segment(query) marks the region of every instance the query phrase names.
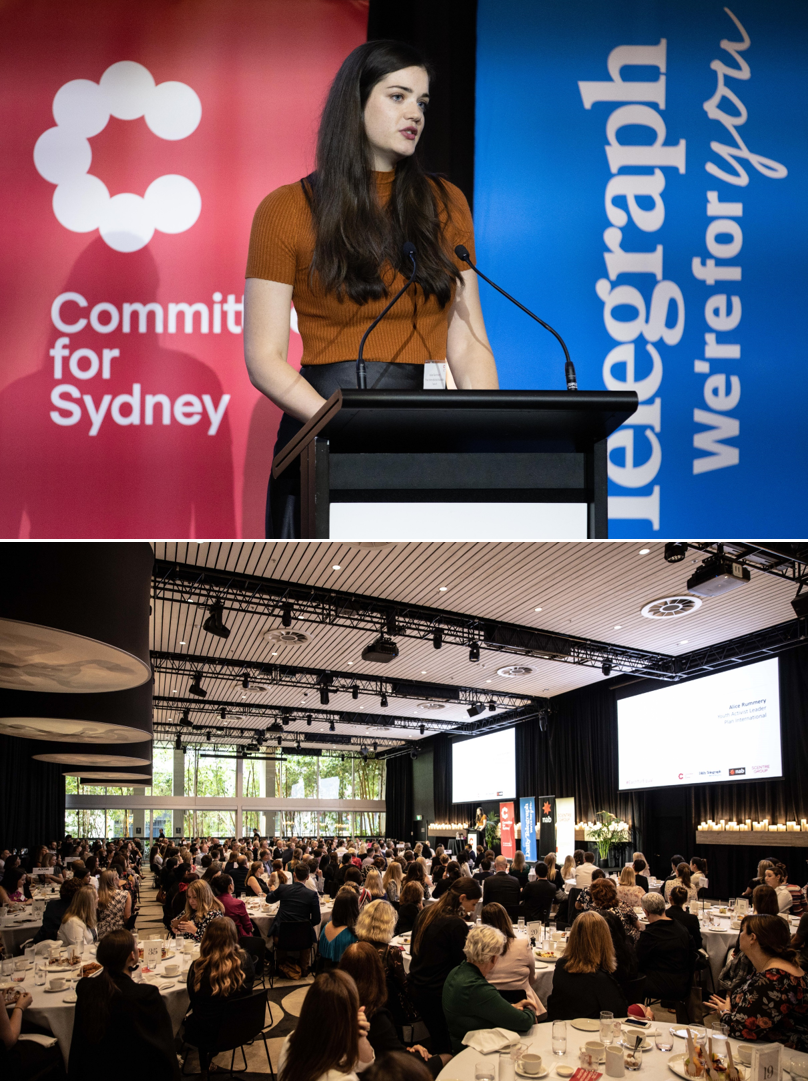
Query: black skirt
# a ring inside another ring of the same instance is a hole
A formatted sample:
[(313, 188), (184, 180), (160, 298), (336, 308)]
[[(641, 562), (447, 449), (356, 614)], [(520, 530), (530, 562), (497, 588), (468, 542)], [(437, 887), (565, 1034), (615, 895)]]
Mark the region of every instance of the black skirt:
[[(273, 477), (271, 471), (268, 486), (266, 510), (266, 535), (268, 539), (297, 539), (300, 535), (300, 506), (299, 501), (300, 471), (298, 459), (277, 478)], [(419, 390), (423, 388), (424, 365), (418, 364), (401, 364), (389, 362), (366, 361), (368, 389), (401, 390)], [(301, 366), (301, 374), (326, 401), (339, 388), (356, 389), (356, 364), (353, 360), (321, 365)], [(302, 429), (304, 423), (284, 413), (279, 427), (274, 456)]]

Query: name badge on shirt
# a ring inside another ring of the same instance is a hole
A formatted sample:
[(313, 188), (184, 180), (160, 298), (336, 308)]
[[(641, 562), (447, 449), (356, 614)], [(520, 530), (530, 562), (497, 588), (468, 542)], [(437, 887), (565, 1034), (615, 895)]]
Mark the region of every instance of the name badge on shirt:
[(424, 366), (423, 389), (446, 389), (446, 361), (426, 361)]

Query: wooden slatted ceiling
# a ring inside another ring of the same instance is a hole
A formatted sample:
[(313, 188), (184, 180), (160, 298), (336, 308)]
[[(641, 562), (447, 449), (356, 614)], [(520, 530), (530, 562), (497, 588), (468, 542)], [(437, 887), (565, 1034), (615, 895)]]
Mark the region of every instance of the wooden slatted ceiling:
[[(157, 558), (308, 584), (326, 586), (399, 602), (417, 604), (676, 655), (793, 618), (790, 600), (795, 591), (792, 584), (755, 572), (750, 583), (723, 597), (705, 601), (697, 612), (679, 619), (653, 621), (640, 616), (642, 605), (660, 597), (686, 593), (686, 580), (703, 557), (692, 551), (682, 564), (666, 564), (661, 543), (619, 542), (518, 543), (417, 543), (361, 546), (335, 542), (282, 542), (156, 543)], [(483, 649), (480, 664), (469, 662), (466, 648), (448, 645), (436, 652), (430, 642), (399, 639), (400, 657), (388, 665), (366, 664), (359, 655), (370, 638), (367, 632), (295, 621), (313, 637), (305, 647), (267, 646), (259, 635), (277, 620), (229, 611), (224, 622), (232, 629), (229, 640), (217, 639), (200, 630), (207, 613), (195, 606), (157, 599), (152, 620), (153, 649), (272, 662), (469, 686), (536, 695), (552, 696), (603, 679), (600, 670), (530, 658), (531, 676), (510, 680), (497, 675), (496, 669), (517, 662), (513, 656)], [(240, 684), (213, 678), (204, 681), (210, 697), (242, 704)], [(300, 689), (278, 687), (259, 700), (275, 705), (298, 706), (304, 703)], [(378, 713), (378, 700), (332, 695), (330, 708), (352, 710), (361, 704)], [(394, 712), (427, 720), (413, 702), (395, 701)], [(447, 720), (468, 720), (463, 706), (451, 706), (434, 715)], [(170, 677), (159, 675), (155, 693), (171, 694)], [(187, 680), (172, 683), (179, 696), (187, 694)]]

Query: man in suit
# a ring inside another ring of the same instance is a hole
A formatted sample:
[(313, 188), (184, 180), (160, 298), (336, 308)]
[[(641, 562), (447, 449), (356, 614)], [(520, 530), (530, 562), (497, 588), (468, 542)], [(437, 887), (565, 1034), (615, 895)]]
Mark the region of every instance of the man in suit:
[(556, 889), (554, 885), (548, 881), (548, 866), (541, 861), (535, 865), (536, 877), (535, 881), (529, 881), (522, 891), (522, 899), (519, 914), (529, 921), (537, 921), (548, 922), (551, 909), (555, 899)]
[(299, 950), (301, 973), (306, 974), (311, 953), (311, 946), (316, 940), (315, 928), (321, 923), (321, 915), (318, 890), (307, 887), (306, 881), (309, 877), (309, 868), (306, 862), (301, 861), (295, 868), (293, 881), (279, 886), (268, 894), (266, 899), (269, 904), (279, 902), (279, 909), (272, 928), (278, 950), (277, 941), (284, 925), (308, 925), (309, 929), (308, 935), (301, 932), (301, 942), (305, 939), (308, 944), (303, 947), (296, 945), (293, 950)]
[(581, 888), (586, 888), (590, 886), (592, 879), (592, 874), (595, 869), (594, 860), (594, 853), (587, 851), (584, 855), (584, 863), (575, 870), (576, 887)]
[(497, 856), (495, 862), (495, 873), (483, 882), (483, 904), (497, 902), (503, 905), (509, 913), (518, 908), (521, 890), (517, 879), (508, 873), (508, 866), (507, 859), (503, 856)]
[(487, 859), (483, 859), (480, 865), (480, 869), (474, 873), (472, 877), (476, 880), (482, 882), (491, 877), (492, 877), (493, 872), (491, 872), (491, 861)]

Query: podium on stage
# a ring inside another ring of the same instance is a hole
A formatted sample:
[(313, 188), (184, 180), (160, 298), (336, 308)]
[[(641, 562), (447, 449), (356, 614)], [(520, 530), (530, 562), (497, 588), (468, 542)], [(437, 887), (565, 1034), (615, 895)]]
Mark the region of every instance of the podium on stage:
[(451, 390), (399, 391), (338, 389), (319, 411), (276, 456), (272, 471), (276, 477), (299, 463), (301, 536), (312, 539), (333, 537), (377, 539), (383, 535), (374, 528), (373, 511), (410, 504), (413, 530), (400, 539), (430, 539), (429, 507), (457, 507), (457, 539), (476, 539), (468, 524), (469, 504), (473, 504), (472, 520), (496, 520), (498, 512), (529, 515), (540, 521), (557, 511), (561, 515), (574, 513), (582, 538), (607, 538), (607, 438), (638, 409), (636, 392), (584, 391), (473, 391)]

